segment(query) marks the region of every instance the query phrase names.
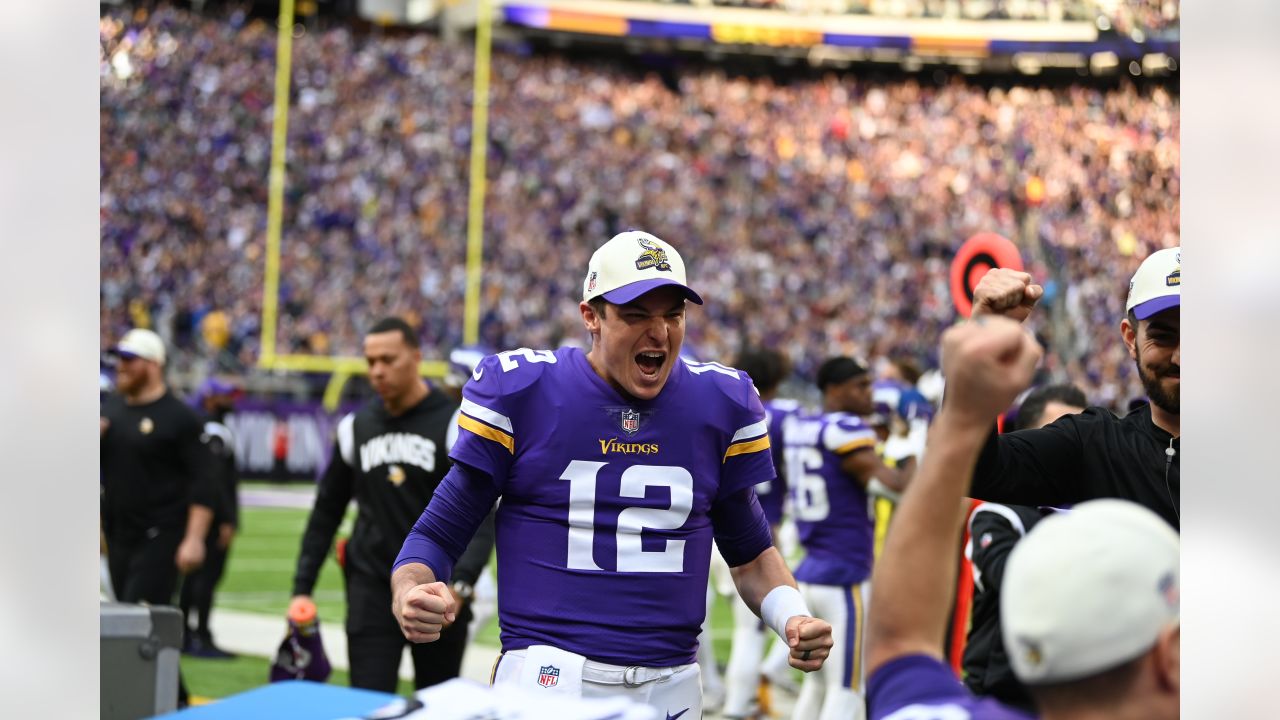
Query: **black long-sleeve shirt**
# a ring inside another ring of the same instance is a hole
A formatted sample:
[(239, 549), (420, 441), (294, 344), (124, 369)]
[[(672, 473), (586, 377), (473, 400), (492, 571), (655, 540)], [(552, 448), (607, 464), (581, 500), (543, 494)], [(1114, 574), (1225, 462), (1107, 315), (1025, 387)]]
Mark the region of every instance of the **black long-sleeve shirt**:
[(1013, 673), (1001, 634), (1000, 621), (1000, 594), (1005, 566), (1012, 549), (1040, 519), (1041, 515), (1036, 507), (983, 503), (971, 514), (969, 522), (970, 540), (965, 552), (971, 561), (975, 581), (970, 630), (963, 654), (964, 682), (976, 695), (990, 696), (1033, 713), (1034, 706), (1030, 695)]
[(1105, 408), (1091, 407), (1082, 413), (1064, 416), (1044, 427), (997, 435), (993, 433), (982, 450), (974, 476), (971, 497), (1007, 504), (1056, 506), (1105, 497), (1127, 499), (1150, 509), (1179, 529), (1180, 465), (1180, 440), (1153, 424), (1150, 407), (1145, 405), (1120, 419)]
[(201, 441), (202, 423), (194, 411), (167, 391), (159, 399), (145, 404), (129, 406), (120, 395), (111, 394), (102, 401), (101, 416), (110, 422), (100, 441), (103, 528), (107, 537), (136, 541), (150, 532), (185, 528), (191, 505), (200, 505), (212, 509), (219, 507), (218, 492), (213, 479), (214, 460)]
[(210, 529), (210, 536), (215, 537), (219, 534), (219, 525), (228, 524), (238, 528), (239, 515), (238, 489), (240, 478), (236, 461), (234, 437), (221, 416), (206, 416), (202, 429), (201, 440), (208, 449), (214, 461), (213, 474), (218, 495), (218, 505), (214, 510), (214, 517)]
[[(444, 394), (434, 390), (417, 405), (397, 416), (391, 416), (377, 398), (340, 422), (331, 460), (320, 480), (315, 503), (304, 534), (293, 585), (293, 594), (310, 595), (349, 501), (354, 497), (359, 511), (346, 553), (348, 574), (355, 573), (390, 583), (391, 568), (406, 537), (450, 467), (446, 437), (458, 405)], [(457, 580), (474, 583), (492, 552), (494, 537), (491, 518), (482, 526), (463, 555), (453, 576)]]

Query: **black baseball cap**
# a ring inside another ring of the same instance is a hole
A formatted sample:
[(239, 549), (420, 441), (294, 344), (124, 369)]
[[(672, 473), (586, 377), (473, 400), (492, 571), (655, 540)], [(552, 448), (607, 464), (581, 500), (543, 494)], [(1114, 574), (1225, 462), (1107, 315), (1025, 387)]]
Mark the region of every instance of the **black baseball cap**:
[(847, 356), (839, 356), (827, 360), (818, 368), (816, 383), (820, 390), (825, 390), (827, 386), (841, 383), (858, 376), (864, 375), (869, 372), (868, 368), (857, 360)]

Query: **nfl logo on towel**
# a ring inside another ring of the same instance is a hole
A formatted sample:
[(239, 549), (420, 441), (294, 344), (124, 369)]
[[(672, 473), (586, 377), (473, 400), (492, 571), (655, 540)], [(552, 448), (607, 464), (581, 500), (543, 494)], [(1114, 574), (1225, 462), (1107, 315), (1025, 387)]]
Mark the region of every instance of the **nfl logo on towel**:
[(639, 412), (629, 409), (621, 411), (621, 426), (623, 430), (629, 434), (633, 434), (638, 431), (640, 422), (640, 416)]
[(539, 685), (549, 688), (555, 686), (558, 682), (560, 670), (554, 666), (548, 665), (543, 667), (541, 665), (538, 680)]

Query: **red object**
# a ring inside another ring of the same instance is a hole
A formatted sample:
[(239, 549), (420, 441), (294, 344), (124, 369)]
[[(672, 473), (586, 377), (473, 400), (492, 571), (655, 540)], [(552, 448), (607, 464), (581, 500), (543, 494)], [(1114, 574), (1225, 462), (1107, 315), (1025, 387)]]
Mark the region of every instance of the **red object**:
[(337, 540), (335, 547), (336, 560), (340, 567), (341, 568), (345, 568), (346, 553), (349, 538), (345, 537), (342, 537)]
[(288, 619), (300, 626), (309, 626), (315, 619), (317, 615), (317, 609), (313, 601), (300, 597), (292, 601), (288, 610)]
[[(957, 677), (962, 677), (962, 667), (963, 655), (967, 640), (974, 587), (971, 561), (961, 553), (959, 560), (960, 565), (955, 596), (955, 604), (951, 627), (952, 632), (947, 649), (948, 661)], [(971, 499), (963, 534), (961, 547), (966, 547), (969, 540), (968, 519), (981, 501)]]
[[(967, 643), (970, 615), (972, 607), (974, 590), (972, 563), (962, 552), (959, 559), (959, 569), (955, 594), (955, 605), (951, 625), (951, 634), (947, 648), (948, 661), (958, 678), (962, 676), (963, 654)], [(969, 520), (981, 501), (971, 498), (962, 537), (961, 548), (967, 547), (970, 539), (969, 530)], [(1004, 433), (1004, 415), (997, 418), (997, 432)]]
[(283, 422), (277, 422), (274, 429), (273, 446), (273, 453), (275, 460), (283, 462), (288, 456), (289, 434), (287, 425)]
[(974, 235), (964, 242), (955, 255), (950, 268), (950, 287), (954, 305), (961, 316), (968, 318), (972, 311), (973, 290), (986, 272), (994, 267), (1009, 268), (1021, 271), (1024, 267), (1018, 248), (1012, 241), (996, 233), (985, 232)]

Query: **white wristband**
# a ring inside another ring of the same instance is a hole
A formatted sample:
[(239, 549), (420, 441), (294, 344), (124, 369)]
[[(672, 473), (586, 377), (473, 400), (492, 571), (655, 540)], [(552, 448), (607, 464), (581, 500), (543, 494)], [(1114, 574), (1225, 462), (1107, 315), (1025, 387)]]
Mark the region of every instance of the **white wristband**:
[(765, 597), (760, 606), (760, 614), (765, 623), (770, 626), (781, 639), (786, 642), (786, 624), (792, 616), (812, 616), (804, 600), (796, 588), (786, 585), (780, 585), (771, 590)]

